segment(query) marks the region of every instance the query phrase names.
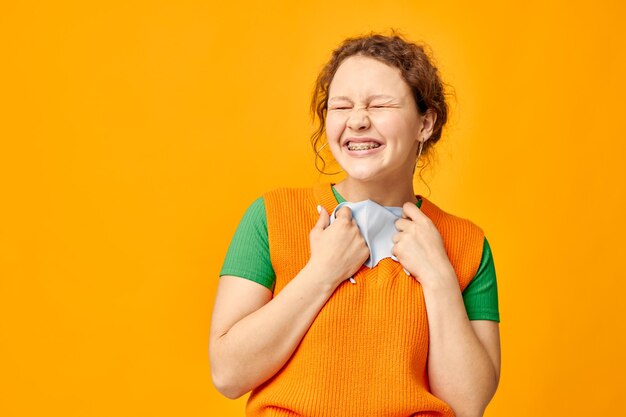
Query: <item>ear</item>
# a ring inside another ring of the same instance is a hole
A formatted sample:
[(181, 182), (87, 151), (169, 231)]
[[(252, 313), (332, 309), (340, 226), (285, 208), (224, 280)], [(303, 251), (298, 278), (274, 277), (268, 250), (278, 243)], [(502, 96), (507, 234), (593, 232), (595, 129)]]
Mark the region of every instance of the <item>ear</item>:
[(429, 108), (424, 114), (421, 118), (422, 124), (421, 128), (419, 132), (419, 138), (423, 138), (424, 143), (428, 139), (432, 136), (433, 128), (434, 130), (434, 125), (437, 119), (437, 114), (433, 110)]

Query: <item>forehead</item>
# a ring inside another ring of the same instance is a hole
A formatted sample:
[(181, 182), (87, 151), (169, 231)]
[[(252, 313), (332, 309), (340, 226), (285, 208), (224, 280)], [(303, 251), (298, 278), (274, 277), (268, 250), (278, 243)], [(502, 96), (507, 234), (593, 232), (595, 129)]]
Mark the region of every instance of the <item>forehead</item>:
[(380, 94), (385, 94), (400, 98), (410, 93), (410, 88), (401, 75), (400, 69), (396, 68), (370, 57), (358, 56), (351, 56), (343, 61), (338, 68), (333, 78), (329, 87), (329, 96), (331, 99), (335, 96), (349, 96), (365, 97)]

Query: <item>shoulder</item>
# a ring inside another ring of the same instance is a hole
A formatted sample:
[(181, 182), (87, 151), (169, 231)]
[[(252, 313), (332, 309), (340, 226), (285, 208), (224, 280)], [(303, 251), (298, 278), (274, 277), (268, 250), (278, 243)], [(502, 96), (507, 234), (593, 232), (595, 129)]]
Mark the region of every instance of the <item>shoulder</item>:
[(480, 265), (483, 252), (485, 234), (482, 227), (473, 221), (465, 217), (451, 213), (443, 209), (433, 202), (425, 198), (422, 206), (422, 210), (431, 220), (440, 234), (449, 259), (455, 270), (463, 291), (475, 275)]
[(263, 196), (267, 196), (290, 195), (295, 195), (306, 194), (312, 192), (313, 187), (302, 187), (304, 186), (297, 187), (293, 187), (282, 186), (278, 187), (272, 188), (263, 193)]
[(262, 225), (266, 223), (266, 213), (264, 197), (261, 195), (254, 199), (248, 206), (243, 216), (242, 220), (242, 224), (247, 225)]
[(314, 200), (313, 187), (287, 187), (283, 186), (274, 188), (267, 191), (262, 195), (266, 206), (271, 206), (272, 208), (278, 205), (287, 208), (304, 204), (309, 206)]
[(422, 210), (433, 222), (438, 228), (442, 228), (453, 231), (457, 233), (461, 232), (476, 235), (481, 244), (481, 250), (484, 237), (484, 231), (482, 227), (470, 219), (450, 212), (442, 208), (431, 200), (424, 197), (423, 198)]
[(257, 213), (261, 212), (265, 210), (264, 198), (263, 195), (261, 195), (257, 197), (251, 202), (246, 210), (247, 213)]

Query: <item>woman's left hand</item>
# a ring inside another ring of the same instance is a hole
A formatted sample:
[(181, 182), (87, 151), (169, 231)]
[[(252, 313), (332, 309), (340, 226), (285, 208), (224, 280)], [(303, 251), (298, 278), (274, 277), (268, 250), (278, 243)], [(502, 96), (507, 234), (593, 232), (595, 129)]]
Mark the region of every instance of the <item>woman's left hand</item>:
[(458, 283), (453, 267), (448, 258), (441, 235), (431, 220), (414, 203), (406, 202), (403, 206), (402, 218), (395, 221), (395, 225), (398, 232), (392, 238), (393, 242), (392, 253), (406, 270), (424, 286), (441, 285), (448, 285)]

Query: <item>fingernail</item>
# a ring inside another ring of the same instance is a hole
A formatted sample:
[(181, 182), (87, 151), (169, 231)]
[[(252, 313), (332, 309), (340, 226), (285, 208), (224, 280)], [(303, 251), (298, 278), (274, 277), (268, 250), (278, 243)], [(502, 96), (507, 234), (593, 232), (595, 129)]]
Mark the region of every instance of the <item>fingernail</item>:
[(321, 205), (317, 205), (317, 208), (318, 214), (321, 213), (321, 209), (322, 209)]

